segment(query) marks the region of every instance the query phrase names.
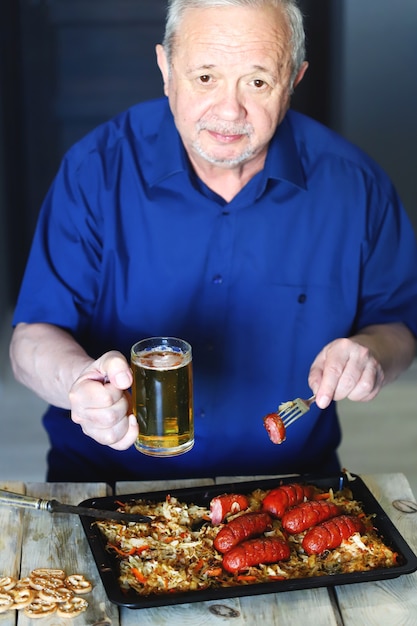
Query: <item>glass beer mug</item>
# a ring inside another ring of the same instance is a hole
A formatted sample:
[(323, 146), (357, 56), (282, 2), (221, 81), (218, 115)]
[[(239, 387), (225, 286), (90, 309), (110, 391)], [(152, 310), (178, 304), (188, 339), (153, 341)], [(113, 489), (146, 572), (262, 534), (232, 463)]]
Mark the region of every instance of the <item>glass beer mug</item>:
[(131, 365), (133, 373), (133, 383), (132, 390), (133, 410), (139, 425), (139, 435), (135, 445), (138, 451), (148, 455), (162, 457), (180, 455), (190, 450), (194, 444), (192, 360), (192, 348), (185, 340), (169, 337), (153, 337), (136, 342), (131, 349)]

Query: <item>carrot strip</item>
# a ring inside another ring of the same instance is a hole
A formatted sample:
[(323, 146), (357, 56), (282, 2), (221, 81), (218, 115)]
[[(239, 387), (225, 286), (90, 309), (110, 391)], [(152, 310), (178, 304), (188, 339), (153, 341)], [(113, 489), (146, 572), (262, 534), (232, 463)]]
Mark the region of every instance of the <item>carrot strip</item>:
[(206, 570), (204, 573), (205, 574), (210, 577), (216, 577), (221, 575), (223, 571), (221, 567), (214, 567)]
[(195, 573), (197, 573), (201, 570), (204, 565), (204, 561), (201, 557), (194, 566), (193, 570), (194, 570)]
[(143, 545), (143, 546), (135, 548), (133, 548), (134, 554), (140, 554), (144, 551), (150, 548), (150, 546), (148, 545)]
[(136, 580), (142, 584), (146, 584), (147, 580), (146, 578), (137, 568), (133, 567), (131, 569), (132, 573), (136, 579)]
[(136, 548), (132, 548), (128, 551), (125, 551), (113, 544), (109, 544), (109, 548), (113, 549), (115, 552), (121, 556), (129, 556), (135, 554), (136, 550)]

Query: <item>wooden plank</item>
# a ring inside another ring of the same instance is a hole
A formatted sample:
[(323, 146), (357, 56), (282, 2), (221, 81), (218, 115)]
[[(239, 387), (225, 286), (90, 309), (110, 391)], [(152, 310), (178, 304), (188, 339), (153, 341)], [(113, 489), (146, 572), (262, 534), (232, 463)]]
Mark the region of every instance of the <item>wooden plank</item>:
[(139, 623), (143, 626), (158, 624), (158, 626), (193, 626), (197, 624), (201, 626), (218, 623), (227, 626), (243, 626), (261, 624), (268, 626), (293, 626), (297, 624), (312, 624), (316, 623), (322, 626), (337, 626), (341, 623), (337, 611), (333, 605), (327, 588), (322, 589), (287, 592), (237, 598), (220, 599), (216, 601), (201, 602), (134, 610), (126, 609), (121, 609), (121, 626), (134, 626)]
[[(231, 599), (207, 602), (189, 603), (148, 609), (130, 610), (122, 608), (121, 613), (121, 626), (135, 626), (140, 623), (143, 626), (152, 626), (156, 624), (160, 626), (210, 626), (217, 623), (226, 626), (231, 623), (234, 626), (240, 626), (259, 623), (255, 621), (245, 621), (240, 608), (239, 599), (233, 598)], [(265, 626), (272, 626), (272, 624), (265, 623)]]
[[(259, 596), (250, 596), (240, 599), (241, 608), (244, 619), (244, 624), (262, 624), (274, 626), (291, 626), (303, 624), (317, 624), (321, 626), (337, 626), (341, 623), (337, 607), (333, 604), (331, 596), (327, 587), (317, 589), (310, 589)], [(230, 621), (231, 626), (234, 621)]]
[[(89, 606), (80, 623), (90, 624), (107, 623), (115, 626), (119, 624), (118, 608), (108, 600), (102, 584), (83, 529), (78, 516), (63, 514), (52, 514), (42, 511), (24, 511), (22, 520), (23, 528), (23, 544), (21, 570), (21, 576), (27, 576), (36, 567), (62, 568), (68, 574), (81, 573), (93, 583), (93, 591), (86, 596)], [(96, 484), (32, 483), (27, 485), (27, 494), (49, 499), (54, 498), (65, 503), (76, 504), (87, 498), (108, 495), (107, 484)], [(67, 626), (68, 620), (55, 615), (41, 620), (44, 626)], [(19, 626), (28, 626), (34, 622), (20, 612), (19, 617)]]
[[(20, 572), (21, 547), (22, 543), (22, 534), (23, 530), (21, 521), (23, 512), (21, 510), (7, 506), (0, 506), (0, 559), (1, 563), (0, 570), (0, 576), (9, 576), (19, 578)], [(19, 482), (4, 482), (0, 484), (0, 488), (19, 493), (25, 493), (25, 487), (23, 483)], [(16, 620), (16, 616), (15, 611), (0, 614), (0, 626), (15, 626)]]
[[(345, 626), (384, 626), (417, 625), (417, 573), (412, 574), (389, 580), (350, 585), (336, 588), (337, 597)], [(361, 476), (365, 482), (412, 549), (417, 551), (417, 515), (400, 513), (392, 505), (392, 501), (397, 498), (414, 499), (409, 483), (403, 474), (385, 474), (383, 475)]]

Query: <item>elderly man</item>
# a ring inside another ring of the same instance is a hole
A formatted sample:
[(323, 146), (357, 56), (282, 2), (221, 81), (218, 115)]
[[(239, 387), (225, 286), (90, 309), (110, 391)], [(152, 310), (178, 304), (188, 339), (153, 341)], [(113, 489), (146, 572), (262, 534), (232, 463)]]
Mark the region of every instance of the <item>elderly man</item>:
[[(291, 94), (306, 72), (302, 18), (295, 0), (172, 0), (169, 5), (164, 43), (156, 49), (166, 97), (137, 105), (90, 133), (67, 153), (43, 206), (14, 317), (11, 357), (16, 377), (51, 404), (43, 420), (51, 441), (48, 480), (118, 480), (256, 473), (260, 474), (337, 470), (340, 435), (335, 400), (369, 401), (412, 362), (417, 331), (417, 250), (410, 223), (388, 178), (366, 155), (318, 123), (289, 109)], [(139, 454), (133, 446), (139, 430), (130, 405), (132, 376), (127, 359), (130, 346), (142, 337), (160, 335), (180, 336), (192, 343), (194, 356), (196, 444), (191, 452), (174, 458), (155, 459)], [(278, 447), (269, 442), (261, 417), (283, 401), (307, 395), (316, 394), (316, 405), (289, 430), (286, 442)]]

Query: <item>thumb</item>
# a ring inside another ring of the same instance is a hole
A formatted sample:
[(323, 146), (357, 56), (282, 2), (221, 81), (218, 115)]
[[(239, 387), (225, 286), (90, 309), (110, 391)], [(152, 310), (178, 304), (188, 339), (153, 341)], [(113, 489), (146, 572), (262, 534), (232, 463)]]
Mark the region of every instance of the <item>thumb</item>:
[(308, 383), (314, 394), (316, 394), (320, 386), (323, 376), (324, 361), (324, 357), (321, 352), (316, 358), (312, 364), (310, 370), (308, 377)]
[(104, 354), (99, 360), (98, 366), (109, 382), (118, 389), (125, 390), (129, 388), (132, 384), (133, 379), (130, 367), (126, 359), (123, 354), (117, 351), (111, 351)]

